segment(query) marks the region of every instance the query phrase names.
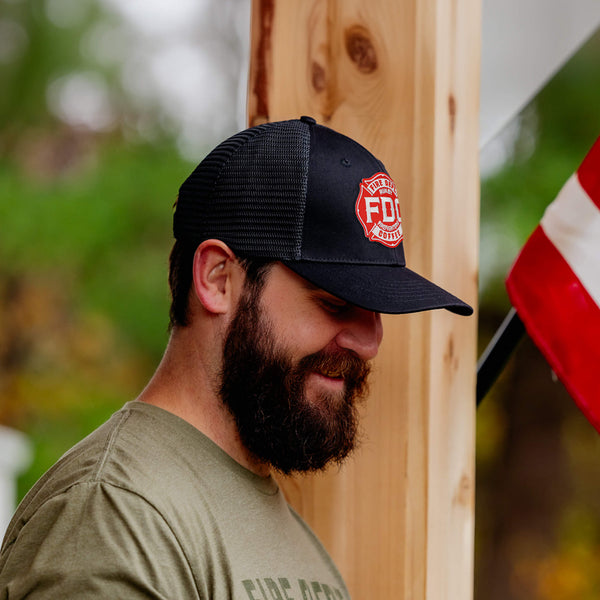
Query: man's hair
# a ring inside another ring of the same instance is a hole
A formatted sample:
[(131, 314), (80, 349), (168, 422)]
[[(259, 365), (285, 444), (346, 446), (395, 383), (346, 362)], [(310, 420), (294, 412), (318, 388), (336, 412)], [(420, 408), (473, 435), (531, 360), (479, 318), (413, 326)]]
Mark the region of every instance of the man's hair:
[[(180, 240), (176, 240), (171, 251), (169, 259), (169, 283), (171, 294), (170, 318), (169, 329), (178, 326), (184, 327), (189, 325), (188, 302), (193, 276), (193, 260), (198, 244)], [(250, 258), (236, 255), (239, 263), (246, 272), (245, 286), (253, 288), (257, 292), (261, 291), (267, 272), (275, 261), (271, 259)]]

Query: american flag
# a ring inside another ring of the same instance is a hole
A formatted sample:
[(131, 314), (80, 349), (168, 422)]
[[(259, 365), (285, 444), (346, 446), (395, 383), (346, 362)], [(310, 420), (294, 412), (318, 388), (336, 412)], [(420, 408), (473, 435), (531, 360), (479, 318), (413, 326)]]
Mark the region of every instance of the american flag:
[(600, 138), (598, 138), (576, 173), (569, 178), (557, 197), (547, 208), (540, 222), (520, 252), (506, 280), (507, 291), (511, 302), (527, 331), (571, 396), (595, 428), (600, 432)]

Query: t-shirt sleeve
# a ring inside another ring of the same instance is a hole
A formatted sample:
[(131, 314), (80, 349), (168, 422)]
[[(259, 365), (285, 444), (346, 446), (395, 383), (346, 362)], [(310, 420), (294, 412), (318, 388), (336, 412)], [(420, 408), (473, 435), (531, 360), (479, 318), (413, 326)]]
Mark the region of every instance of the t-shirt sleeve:
[(63, 598), (68, 599), (162, 599), (200, 598), (189, 562), (177, 538), (158, 510), (134, 492), (104, 483), (93, 482), (79, 484), (45, 502), (21, 527), (17, 538), (5, 546), (0, 564), (0, 600), (15, 600), (23, 598), (35, 600)]

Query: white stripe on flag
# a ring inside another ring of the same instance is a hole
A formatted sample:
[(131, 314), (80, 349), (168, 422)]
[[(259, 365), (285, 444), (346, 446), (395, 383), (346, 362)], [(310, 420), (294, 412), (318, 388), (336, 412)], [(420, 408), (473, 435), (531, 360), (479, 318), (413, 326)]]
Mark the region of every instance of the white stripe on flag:
[(600, 307), (600, 211), (581, 186), (575, 173), (563, 187), (556, 199), (548, 206), (540, 223), (544, 231), (577, 276), (582, 284)]

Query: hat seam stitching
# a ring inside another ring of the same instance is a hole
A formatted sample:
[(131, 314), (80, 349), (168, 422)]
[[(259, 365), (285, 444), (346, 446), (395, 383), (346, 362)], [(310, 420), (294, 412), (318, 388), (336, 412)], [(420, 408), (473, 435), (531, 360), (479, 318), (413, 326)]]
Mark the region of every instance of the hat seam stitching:
[(248, 136), (246, 140), (237, 147), (228, 157), (226, 162), (224, 162), (220, 169), (211, 189), (209, 194), (209, 198), (212, 199), (216, 188), (222, 176), (222, 172), (236, 154), (252, 140), (256, 139), (256, 138), (265, 133), (265, 128), (263, 127), (260, 132), (258, 131), (252, 135)]

